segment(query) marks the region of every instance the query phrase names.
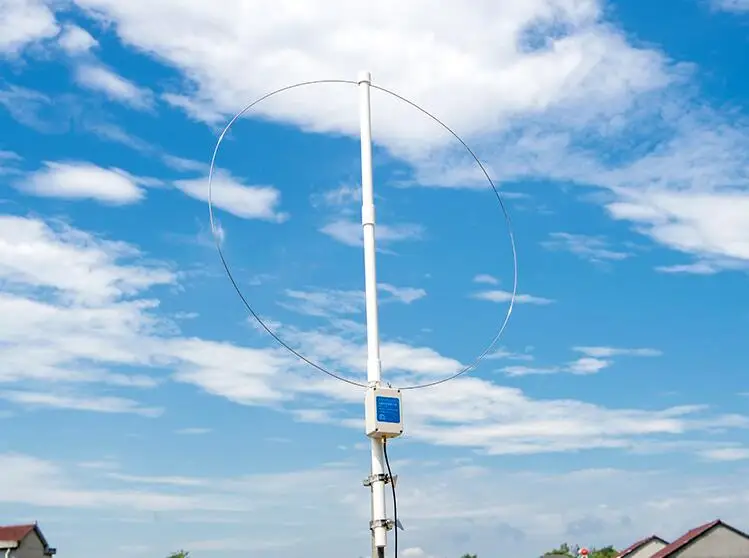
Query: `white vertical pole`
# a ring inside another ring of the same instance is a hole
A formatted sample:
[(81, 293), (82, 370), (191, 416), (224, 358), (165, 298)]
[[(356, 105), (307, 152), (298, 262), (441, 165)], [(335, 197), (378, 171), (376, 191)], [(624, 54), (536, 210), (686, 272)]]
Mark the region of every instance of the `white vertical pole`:
[[(365, 289), (367, 340), (367, 375), (370, 388), (379, 386), (381, 381), (376, 271), (375, 227), (375, 215), (373, 187), (370, 94), (371, 75), (367, 72), (361, 72), (358, 81), (360, 96), (361, 162), (362, 168), (362, 219), (365, 273)], [(383, 439), (371, 438), (371, 469), (372, 481), (371, 486), (373, 533), (373, 554), (375, 558), (383, 555), (387, 542), (385, 499), (385, 484), (383, 480), (385, 471)]]

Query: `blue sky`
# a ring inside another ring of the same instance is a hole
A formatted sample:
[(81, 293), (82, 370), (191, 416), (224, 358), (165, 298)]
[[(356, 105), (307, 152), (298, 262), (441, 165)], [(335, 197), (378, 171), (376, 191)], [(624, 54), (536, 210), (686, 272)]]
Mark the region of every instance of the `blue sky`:
[[(360, 70), (432, 111), (471, 143), (505, 194), (519, 245), (519, 299), (506, 334), (476, 372), (439, 387), (404, 394), (406, 433), (390, 450), (399, 481), (403, 558), (453, 557), (469, 552), (533, 556), (560, 542), (624, 545), (653, 532), (667, 538), (716, 517), (747, 528), (749, 438), (745, 373), (749, 319), (745, 286), (749, 255), (749, 79), (744, 71), (749, 21), (747, 0), (680, 0), (676, 2), (546, 0), (475, 2), (469, 12), (460, 3), (342, 2), (146, 0), (0, 0), (0, 181), (0, 524), (37, 520), (61, 556), (160, 556), (182, 547), (199, 556), (257, 553), (285, 558), (309, 551), (343, 558), (368, 554), (368, 450), (363, 432), (363, 393), (301, 365), (252, 323), (220, 267), (207, 219), (207, 168), (218, 131), (233, 114), (267, 90), (308, 79), (355, 79)], [(356, 380), (365, 378), (362, 252), (359, 237), (359, 164), (357, 90), (349, 85), (317, 85), (274, 97), (238, 123), (219, 153), (216, 198), (224, 250), (244, 293), (282, 338), (306, 355)], [(440, 378), (470, 362), (487, 345), (505, 314), (513, 271), (506, 227), (492, 193), (455, 141), (418, 112), (374, 91), (373, 96), (382, 347), (384, 378), (399, 386)]]

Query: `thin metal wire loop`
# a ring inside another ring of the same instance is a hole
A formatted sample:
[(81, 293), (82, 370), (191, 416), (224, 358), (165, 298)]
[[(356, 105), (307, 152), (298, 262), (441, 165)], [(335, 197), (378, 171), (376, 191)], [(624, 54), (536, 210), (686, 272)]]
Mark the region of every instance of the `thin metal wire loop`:
[[(271, 97), (290, 90), (310, 85), (327, 84), (339, 84), (358, 85), (358, 81), (329, 79), (302, 82), (280, 88), (266, 94), (247, 105), (231, 119), (219, 135), (211, 160), (208, 183), (208, 205), (211, 230), (223, 268), (233, 287), (246, 309), (264, 330), (282, 347), (313, 368), (333, 378), (354, 386), (367, 389), (367, 384), (354, 381), (328, 369), (306, 357), (288, 344), (267, 325), (254, 309), (242, 292), (231, 271), (221, 245), (221, 236), (216, 226), (212, 194), (216, 158), (223, 139), (236, 121), (257, 105)], [(386, 88), (370, 84), (372, 88), (391, 96), (413, 107), (439, 125), (459, 142), (475, 162), (490, 185), (497, 199), (505, 220), (511, 245), (513, 264), (513, 283), (511, 296), (507, 312), (498, 330), (491, 341), (475, 360), (455, 373), (439, 380), (399, 388), (403, 390), (410, 390), (431, 387), (450, 381), (475, 369), (495, 347), (507, 327), (516, 300), (518, 281), (518, 268), (516, 244), (511, 218), (500, 193), (485, 167), (474, 152), (458, 134), (441, 120), (414, 102)]]

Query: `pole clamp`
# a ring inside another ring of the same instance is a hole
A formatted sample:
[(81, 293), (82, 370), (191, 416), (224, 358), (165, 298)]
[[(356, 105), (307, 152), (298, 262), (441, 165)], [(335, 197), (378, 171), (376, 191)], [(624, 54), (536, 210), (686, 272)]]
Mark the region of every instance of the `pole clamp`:
[(379, 474), (371, 475), (362, 481), (363, 482), (363, 486), (368, 487), (372, 485), (373, 483), (377, 482), (390, 483), (390, 475), (383, 473)]
[(389, 531), (393, 529), (394, 525), (394, 521), (390, 519), (379, 519), (370, 521), (370, 530), (374, 531), (374, 529), (382, 527)]

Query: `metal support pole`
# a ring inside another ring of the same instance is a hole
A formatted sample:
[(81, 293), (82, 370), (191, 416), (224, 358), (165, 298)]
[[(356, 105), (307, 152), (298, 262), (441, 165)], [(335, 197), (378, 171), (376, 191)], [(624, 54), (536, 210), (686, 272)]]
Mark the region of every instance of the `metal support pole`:
[[(375, 217), (372, 164), (372, 146), (370, 96), (371, 75), (367, 72), (361, 72), (358, 81), (360, 96), (361, 163), (362, 167), (362, 219), (365, 275), (365, 291), (367, 338), (367, 377), (370, 388), (379, 386), (381, 381), (381, 367), (379, 341), (376, 269)], [(387, 529), (385, 503), (385, 468), (383, 439), (370, 437), (371, 449), (371, 473), (373, 481), (371, 485), (372, 519), (371, 527), (373, 542), (373, 558), (382, 558), (387, 542)]]

